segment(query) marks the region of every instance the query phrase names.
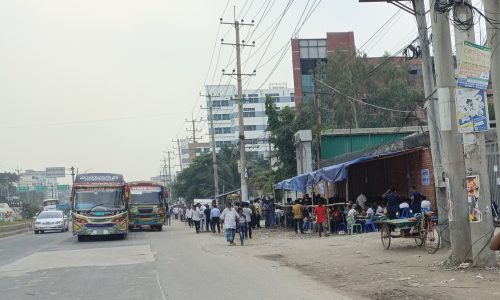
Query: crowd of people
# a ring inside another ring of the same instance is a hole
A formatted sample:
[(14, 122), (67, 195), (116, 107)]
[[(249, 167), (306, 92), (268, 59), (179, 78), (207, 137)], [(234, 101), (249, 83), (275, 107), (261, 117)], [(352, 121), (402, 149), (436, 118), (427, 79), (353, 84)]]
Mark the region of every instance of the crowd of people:
[(389, 188), (379, 199), (370, 201), (362, 192), (354, 201), (339, 203), (334, 198), (326, 199), (317, 194), (311, 198), (308, 194), (293, 201), (290, 197), (285, 204), (275, 203), (274, 199), (257, 199), (247, 202), (241, 202), (234, 204), (229, 200), (223, 209), (218, 207), (214, 201), (211, 205), (198, 203), (194, 205), (180, 206), (175, 206), (169, 211), (173, 218), (182, 222), (187, 226), (194, 228), (197, 234), (203, 231), (207, 232), (220, 233), (221, 229), (225, 230), (227, 242), (231, 245), (235, 245), (234, 241), (238, 232), (241, 246), (246, 239), (251, 239), (253, 230), (261, 227), (261, 219), (265, 228), (273, 228), (277, 226), (282, 226), (295, 229), (296, 234), (303, 234), (317, 232), (320, 237), (330, 233), (352, 232), (353, 225), (359, 224), (358, 231), (370, 230), (376, 227), (372, 224), (376, 218), (387, 218), (410, 217), (414, 213), (419, 213), (423, 210), (432, 211), (431, 203), (412, 185), (408, 199), (401, 197), (393, 187)]

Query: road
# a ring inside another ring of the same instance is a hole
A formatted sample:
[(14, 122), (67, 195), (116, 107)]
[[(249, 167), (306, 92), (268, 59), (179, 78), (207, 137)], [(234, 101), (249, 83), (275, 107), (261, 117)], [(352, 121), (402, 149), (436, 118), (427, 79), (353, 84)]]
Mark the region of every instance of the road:
[(261, 258), (257, 255), (249, 255), (248, 248), (260, 241), (256, 238), (251, 240), (243, 247), (238, 246), (228, 247), (223, 237), (209, 233), (196, 234), (178, 221), (160, 232), (143, 231), (130, 233), (126, 240), (106, 240), (79, 242), (69, 233), (52, 233), (36, 235), (28, 233), (0, 239), (0, 291), (2, 299), (196, 299), (345, 299), (349, 299), (332, 289), (293, 269), (279, 265), (275, 262)]

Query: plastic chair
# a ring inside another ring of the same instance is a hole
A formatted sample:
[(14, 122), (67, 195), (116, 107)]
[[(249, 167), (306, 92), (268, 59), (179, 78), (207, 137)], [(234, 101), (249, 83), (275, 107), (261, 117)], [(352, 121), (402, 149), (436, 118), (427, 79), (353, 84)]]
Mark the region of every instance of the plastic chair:
[(401, 211), (401, 213), (399, 217), (400, 219), (405, 218), (409, 218), (410, 216), (410, 209), (408, 208), (402, 208)]
[(377, 230), (377, 229), (374, 222), (374, 215), (372, 215), (370, 219), (365, 222), (364, 227), (364, 231), (367, 232), (376, 232)]
[(335, 225), (335, 230), (338, 235), (338, 232), (342, 230), (343, 232), (347, 231), (345, 222), (336, 222)]
[(348, 216), (347, 221), (347, 230), (348, 234), (354, 234), (354, 229), (357, 228), (358, 228), (358, 233), (361, 233), (362, 229), (362, 228), (361, 224), (355, 222), (354, 218)]

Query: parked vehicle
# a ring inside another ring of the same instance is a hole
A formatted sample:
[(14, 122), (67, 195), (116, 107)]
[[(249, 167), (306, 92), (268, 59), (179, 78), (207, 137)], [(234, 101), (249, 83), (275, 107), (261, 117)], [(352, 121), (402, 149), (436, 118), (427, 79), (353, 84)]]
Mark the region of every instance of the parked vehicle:
[(156, 229), (162, 231), (163, 224), (165, 223), (166, 212), (168, 209), (165, 199), (165, 191), (163, 186), (154, 182), (146, 181), (136, 181), (127, 183), (127, 188), (130, 192), (129, 201), (129, 229), (133, 229), (135, 227), (148, 226), (152, 229)]
[(69, 230), (69, 220), (65, 214), (62, 211), (53, 210), (49, 211), (43, 211), (39, 213), (35, 220), (34, 225), (34, 234), (43, 233), (46, 231), (58, 231), (63, 232)]

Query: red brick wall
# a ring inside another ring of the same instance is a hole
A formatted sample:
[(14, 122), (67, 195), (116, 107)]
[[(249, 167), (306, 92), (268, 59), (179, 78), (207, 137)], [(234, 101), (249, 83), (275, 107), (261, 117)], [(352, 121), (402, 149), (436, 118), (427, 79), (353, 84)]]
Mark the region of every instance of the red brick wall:
[[(433, 172), (432, 159), (430, 148), (426, 148), (416, 152), (408, 154), (408, 158), (410, 167), (410, 185), (415, 185), (416, 189), (421, 193), (426, 196), (433, 205), (433, 207), (437, 207), (436, 203)], [(422, 181), (421, 170), (423, 169), (429, 169), (430, 177), (430, 184), (426, 186), (422, 186)]]
[(329, 54), (338, 50), (349, 50), (354, 51), (355, 49), (354, 32), (328, 32), (327, 35), (327, 53)]

